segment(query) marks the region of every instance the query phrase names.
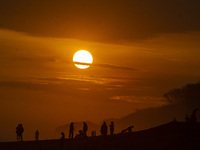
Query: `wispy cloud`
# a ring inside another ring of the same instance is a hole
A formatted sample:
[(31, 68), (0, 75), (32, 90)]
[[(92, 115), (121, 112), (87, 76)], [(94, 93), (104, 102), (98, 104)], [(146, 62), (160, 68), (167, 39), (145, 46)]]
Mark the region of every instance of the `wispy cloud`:
[(108, 76), (97, 76), (81, 75), (66, 75), (56, 78), (34, 78), (40, 82), (45, 82), (62, 83), (79, 82), (86, 82), (96, 84), (103, 85), (107, 84), (108, 85), (114, 85), (112, 86), (118, 85), (123, 82), (126, 82), (130, 80), (134, 80), (131, 78), (114, 77)]
[(165, 102), (163, 98), (164, 97), (160, 97), (146, 96), (114, 96), (109, 99), (116, 101), (121, 101), (133, 103), (142, 104), (148, 104), (146, 103), (150, 104), (148, 103), (157, 104), (165, 104)]
[(94, 63), (94, 64), (89, 63), (75, 62), (73, 63), (81, 65), (86, 65), (90, 66), (99, 67), (113, 69), (125, 70), (134, 71), (138, 71), (138, 69), (130, 67), (116, 65), (110, 64), (98, 64)]
[(115, 69), (126, 70), (135, 71), (139, 71), (137, 69), (130, 67), (121, 66), (109, 64), (93, 64), (98, 67), (102, 67), (111, 69)]
[(173, 58), (172, 59), (168, 59), (169, 61), (178, 62), (188, 62), (184, 59), (181, 59)]

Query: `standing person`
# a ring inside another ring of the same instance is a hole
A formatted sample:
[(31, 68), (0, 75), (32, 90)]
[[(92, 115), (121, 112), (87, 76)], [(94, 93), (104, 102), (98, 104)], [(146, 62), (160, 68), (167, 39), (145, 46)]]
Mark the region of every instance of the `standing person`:
[(110, 135), (113, 135), (114, 133), (114, 122), (112, 121), (110, 125)]
[(196, 116), (198, 109), (197, 107), (196, 109), (194, 109), (190, 117), (190, 122), (192, 123), (196, 123), (197, 121), (197, 117)]
[(103, 126), (102, 124), (101, 129), (100, 131), (102, 136), (106, 136), (107, 134), (107, 127), (106, 122), (103, 122)]
[(16, 128), (17, 137), (17, 141), (23, 141), (23, 136), (22, 135), (24, 131), (24, 129), (22, 125), (23, 124), (18, 124), (18, 126)]
[(69, 140), (70, 138), (73, 139), (73, 135), (75, 130), (74, 128), (74, 124), (75, 123), (71, 122), (69, 132)]
[(36, 130), (35, 135), (35, 141), (38, 141), (39, 139), (39, 132), (40, 131)]
[(17, 140), (18, 142), (19, 140), (19, 123), (18, 126), (16, 128)]
[(92, 137), (96, 136), (96, 131), (94, 130), (92, 130), (91, 135)]
[(83, 131), (84, 137), (87, 137), (87, 133), (86, 133), (88, 129), (88, 127), (86, 123), (87, 122), (83, 122)]

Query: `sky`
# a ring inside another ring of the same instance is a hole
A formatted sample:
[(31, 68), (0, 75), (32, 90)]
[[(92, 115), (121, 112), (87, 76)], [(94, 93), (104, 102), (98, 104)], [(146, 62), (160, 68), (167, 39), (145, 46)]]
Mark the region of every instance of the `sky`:
[[(37, 129), (44, 134), (40, 136), (44, 139), (51, 138), (50, 133), (54, 131), (57, 127), (73, 121), (89, 120), (99, 124), (103, 119), (114, 118), (119, 118), (129, 114), (139, 109), (151, 107), (158, 107), (167, 104), (163, 97), (165, 93), (174, 88), (178, 88), (188, 83), (198, 82), (200, 75), (200, 31), (199, 11), (200, 2), (197, 0), (139, 0), (95, 0), (57, 0), (59, 1), (47, 0), (38, 1), (30, 0), (27, 1), (23, 0), (0, 0), (0, 112), (0, 141), (16, 140), (15, 130), (18, 123), (23, 123), (25, 130), (24, 135), (27, 140), (34, 139), (34, 133)], [(75, 52), (82, 49), (87, 50), (93, 55), (93, 63), (88, 69), (82, 70), (75, 67), (72, 61)]]

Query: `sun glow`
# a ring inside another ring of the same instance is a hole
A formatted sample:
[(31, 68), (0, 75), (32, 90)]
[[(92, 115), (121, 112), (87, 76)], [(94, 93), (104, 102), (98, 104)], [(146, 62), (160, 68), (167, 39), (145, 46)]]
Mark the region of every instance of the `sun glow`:
[(80, 50), (76, 52), (73, 57), (73, 61), (76, 67), (80, 69), (84, 69), (88, 68), (91, 63), (92, 65), (93, 59), (92, 55), (87, 51), (85, 50)]

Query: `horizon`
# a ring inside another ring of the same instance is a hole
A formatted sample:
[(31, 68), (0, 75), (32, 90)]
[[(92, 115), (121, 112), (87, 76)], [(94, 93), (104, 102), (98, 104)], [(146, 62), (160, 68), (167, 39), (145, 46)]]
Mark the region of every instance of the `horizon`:
[[(16, 140), (16, 135), (15, 131), (16, 127), (19, 123), (23, 123), (25, 130), (24, 135), (26, 140), (34, 139), (34, 132), (38, 129), (41, 133), (41, 139), (48, 138), (48, 135), (52, 136), (57, 127), (73, 122), (80, 121), (89, 121), (97, 123), (110, 118), (119, 119), (129, 115), (140, 110), (145, 110), (149, 108), (159, 108), (171, 104), (165, 99), (164, 94), (176, 88), (181, 88), (187, 84), (192, 83), (196, 83), (200, 81), (200, 40), (200, 9), (199, 11), (200, 2), (197, 0), (190, 2), (186, 0), (162, 1), (155, 0), (151, 1), (128, 0), (124, 1), (114, 0), (89, 1), (75, 0), (61, 0), (58, 2), (51, 0), (45, 0), (38, 2), (33, 1), (13, 0), (6, 1), (0, 0), (0, 108), (1, 112), (0, 121), (1, 126), (0, 133), (0, 141), (12, 141)], [(93, 61), (79, 62), (75, 63), (79, 65), (88, 65), (89, 67), (85, 69), (80, 69), (75, 66), (73, 60), (74, 54), (80, 50), (87, 50), (93, 58)], [(175, 112), (179, 116), (185, 113), (191, 113), (192, 107), (188, 108), (178, 108)], [(160, 123), (165, 121), (161, 115), (155, 122)], [(138, 118), (136, 124), (143, 126)], [(152, 122), (148, 122), (147, 126), (151, 126)], [(192, 100), (190, 105), (195, 106)], [(170, 119), (173, 114), (168, 114)], [(184, 120), (184, 116), (179, 119)]]

